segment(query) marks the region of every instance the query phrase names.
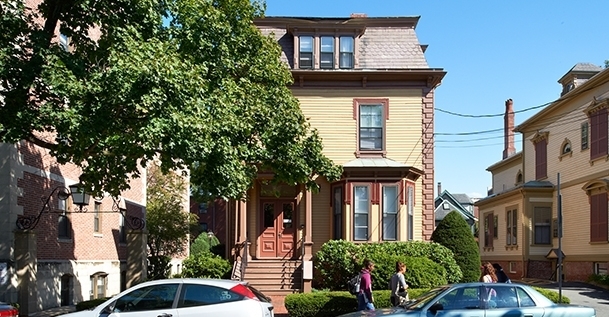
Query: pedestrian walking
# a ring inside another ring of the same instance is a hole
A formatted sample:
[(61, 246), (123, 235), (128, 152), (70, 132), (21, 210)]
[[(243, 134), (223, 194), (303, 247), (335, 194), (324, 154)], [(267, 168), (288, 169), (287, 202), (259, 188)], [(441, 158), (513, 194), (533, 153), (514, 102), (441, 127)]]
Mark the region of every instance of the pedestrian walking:
[(406, 267), (404, 263), (398, 261), (396, 263), (395, 272), (392, 276), (390, 280), (389, 286), (391, 291), (390, 300), (393, 307), (398, 306), (404, 303), (409, 300), (408, 295), (408, 285), (405, 281), (404, 273), (406, 272)]
[(370, 259), (365, 259), (363, 263), (363, 267), (360, 273), (361, 279), (360, 284), (360, 288), (358, 296), (358, 310), (375, 310), (374, 303), (374, 299), (372, 293), (372, 282), (371, 273), (374, 268), (374, 264)]

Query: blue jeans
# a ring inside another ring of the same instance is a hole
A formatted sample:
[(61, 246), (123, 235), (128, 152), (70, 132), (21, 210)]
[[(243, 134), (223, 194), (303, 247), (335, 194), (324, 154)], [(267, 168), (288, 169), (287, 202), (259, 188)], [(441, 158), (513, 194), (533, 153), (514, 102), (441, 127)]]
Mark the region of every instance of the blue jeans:
[(375, 310), (375, 308), (372, 302), (369, 302), (364, 293), (359, 293), (357, 297), (358, 303), (358, 311), (365, 310)]

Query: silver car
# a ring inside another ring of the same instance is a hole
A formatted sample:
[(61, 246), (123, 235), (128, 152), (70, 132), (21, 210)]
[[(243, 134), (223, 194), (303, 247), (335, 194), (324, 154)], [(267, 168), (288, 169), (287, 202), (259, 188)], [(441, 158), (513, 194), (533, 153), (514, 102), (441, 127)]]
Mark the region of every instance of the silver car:
[(201, 316), (212, 317), (274, 317), (273, 306), (270, 299), (245, 282), (215, 279), (166, 279), (142, 283), (124, 291), (91, 310), (77, 312), (64, 315), (66, 317), (149, 317), (153, 316), (164, 317), (197, 317)]
[(361, 311), (343, 315), (341, 317), (352, 316), (395, 316), (442, 317), (500, 317), (519, 317), (523, 316), (530, 317), (595, 317), (596, 313), (594, 308), (589, 307), (554, 303), (529, 286), (523, 284), (489, 283), (465, 283), (444, 286), (436, 288), (407, 303), (403, 307), (387, 309), (378, 309), (374, 311)]

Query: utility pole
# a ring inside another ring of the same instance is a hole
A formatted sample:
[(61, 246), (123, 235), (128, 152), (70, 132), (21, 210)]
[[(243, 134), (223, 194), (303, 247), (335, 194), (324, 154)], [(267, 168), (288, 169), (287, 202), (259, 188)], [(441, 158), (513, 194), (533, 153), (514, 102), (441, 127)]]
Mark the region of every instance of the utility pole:
[(560, 189), (560, 173), (557, 173), (557, 207), (558, 229), (558, 273), (559, 295), (559, 303), (563, 302), (562, 301), (562, 291), (563, 271), (562, 267), (563, 263), (562, 242), (562, 228), (563, 224), (562, 213), (562, 197)]

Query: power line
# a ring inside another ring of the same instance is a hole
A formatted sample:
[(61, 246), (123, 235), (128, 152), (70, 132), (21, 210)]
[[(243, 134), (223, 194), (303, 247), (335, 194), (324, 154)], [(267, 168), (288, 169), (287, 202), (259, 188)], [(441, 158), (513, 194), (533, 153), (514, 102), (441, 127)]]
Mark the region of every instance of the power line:
[[(480, 115), (464, 114), (454, 112), (446, 110), (439, 108), (434, 108), (434, 110), (452, 115), (461, 117), (476, 118), (481, 118), (498, 117), (506, 115), (504, 114), (506, 113), (494, 114), (484, 114)], [(514, 114), (528, 111), (544, 107), (551, 104), (555, 102), (556, 101), (551, 101), (553, 102), (548, 102), (544, 104), (536, 106), (513, 112)]]

